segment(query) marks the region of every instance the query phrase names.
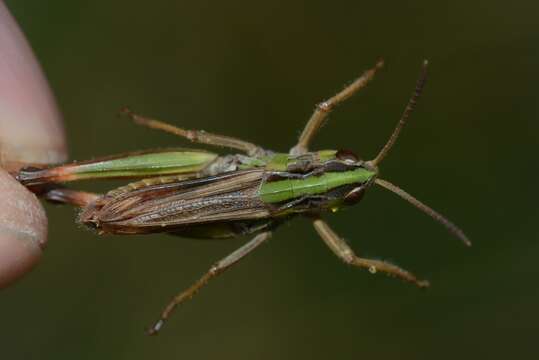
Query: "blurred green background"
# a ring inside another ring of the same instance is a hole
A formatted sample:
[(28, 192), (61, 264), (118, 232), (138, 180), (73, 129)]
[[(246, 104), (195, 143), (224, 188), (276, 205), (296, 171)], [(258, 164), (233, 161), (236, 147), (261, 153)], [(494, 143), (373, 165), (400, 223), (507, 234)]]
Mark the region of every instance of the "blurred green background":
[[(7, 1), (39, 58), (64, 114), (72, 160), (138, 149), (189, 145), (185, 140), (137, 127), (114, 116), (122, 105), (182, 126), (237, 136), (276, 150), (287, 150), (293, 143), (316, 103), (331, 95), (383, 56), (387, 66), (367, 89), (338, 109), (316, 139), (315, 148), (350, 148), (370, 159), (385, 141), (406, 104), (424, 58), (431, 60), (429, 81), (419, 105), (394, 152), (382, 163), (382, 175), (416, 195), (463, 227), (475, 243), (468, 250), (441, 227), (393, 195), (374, 188), (359, 206), (327, 218), (330, 223), (361, 255), (391, 260), (430, 280), (433, 286), (427, 291), (341, 264), (318, 238), (308, 221), (299, 219), (279, 229), (269, 244), (213, 283), (178, 311), (159, 337), (146, 337), (143, 332), (173, 294), (191, 284), (210, 264), (240, 246), (246, 239), (223, 241), (198, 241), (167, 236), (99, 237), (74, 223), (75, 211), (68, 207), (46, 206), (50, 219), (50, 242), (42, 262), (30, 275), (1, 294), (0, 356), (4, 359), (254, 359), (464, 359), (481, 358), (500, 359), (537, 354), (539, 311), (537, 202), (539, 125), (539, 34), (537, 1), (374, 2), (370, 1), (113, 1)], [(115, 184), (79, 184), (85, 188), (105, 190)]]

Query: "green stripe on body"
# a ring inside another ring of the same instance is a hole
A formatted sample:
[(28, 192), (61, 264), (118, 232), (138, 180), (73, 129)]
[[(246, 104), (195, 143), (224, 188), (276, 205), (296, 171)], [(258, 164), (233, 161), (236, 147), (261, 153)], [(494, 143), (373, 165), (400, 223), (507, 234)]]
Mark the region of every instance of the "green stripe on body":
[(313, 195), (325, 193), (339, 186), (356, 183), (363, 183), (369, 181), (375, 174), (374, 172), (361, 168), (344, 172), (332, 172), (326, 173), (320, 176), (311, 176), (304, 179), (290, 179), (273, 181), (264, 183), (259, 191), (259, 195), (264, 203), (273, 203), (285, 201), (306, 195)]

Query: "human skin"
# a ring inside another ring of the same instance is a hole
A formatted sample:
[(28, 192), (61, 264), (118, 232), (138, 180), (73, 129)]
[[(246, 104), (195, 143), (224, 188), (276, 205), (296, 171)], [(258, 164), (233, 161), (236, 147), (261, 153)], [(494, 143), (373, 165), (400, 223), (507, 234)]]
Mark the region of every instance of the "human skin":
[(0, 0), (0, 196), (0, 289), (9, 286), (31, 270), (40, 259), (47, 241), (47, 221), (45, 213), (38, 199), (9, 175), (25, 164), (44, 164), (66, 161), (67, 153), (64, 132), (61, 119), (51, 91), (25, 38), (3, 1)]

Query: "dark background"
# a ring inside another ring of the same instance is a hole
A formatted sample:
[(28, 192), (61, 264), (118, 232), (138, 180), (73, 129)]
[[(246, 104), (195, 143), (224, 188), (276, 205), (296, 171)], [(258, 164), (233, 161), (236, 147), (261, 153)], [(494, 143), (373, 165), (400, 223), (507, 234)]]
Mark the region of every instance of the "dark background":
[[(187, 128), (198, 128), (240, 137), (276, 150), (288, 151), (317, 102), (331, 95), (383, 56), (388, 65), (368, 88), (336, 111), (315, 141), (315, 148), (351, 148), (367, 159), (375, 155), (396, 123), (414, 86), (422, 59), (430, 59), (430, 76), (423, 98), (393, 153), (382, 163), (382, 175), (436, 208), (464, 228), (475, 244), (468, 250), (440, 226), (393, 195), (374, 188), (359, 206), (327, 218), (332, 225), (362, 255), (391, 260), (432, 281), (432, 288), (425, 292), (395, 280), (342, 265), (328, 250), (306, 220), (300, 219), (278, 230), (269, 244), (206, 288), (177, 312), (159, 337), (146, 337), (143, 331), (173, 294), (191, 284), (211, 263), (240, 246), (246, 239), (223, 241), (198, 241), (167, 236), (99, 237), (74, 223), (75, 211), (68, 207), (46, 207), (50, 218), (50, 244), (39, 267), (17, 285), (2, 292), (0, 299), (0, 350), (4, 359), (254, 359), (463, 359), (482, 358), (501, 359), (536, 355), (539, 312), (537, 203), (538, 95), (539, 34), (537, 1), (374, 2), (370, 1), (112, 1), (7, 1), (38, 56), (64, 114), (72, 160), (138, 149), (189, 145), (185, 140), (135, 126), (114, 116), (123, 105)], [(105, 190), (115, 184), (79, 184), (85, 188)]]

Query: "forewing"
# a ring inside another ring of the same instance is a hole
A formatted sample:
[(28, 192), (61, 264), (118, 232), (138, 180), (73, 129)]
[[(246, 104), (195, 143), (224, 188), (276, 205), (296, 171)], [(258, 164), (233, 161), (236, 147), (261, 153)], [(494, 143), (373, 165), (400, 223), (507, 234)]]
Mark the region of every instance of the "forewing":
[(109, 233), (131, 233), (164, 232), (191, 225), (210, 223), (261, 219), (269, 216), (270, 212), (266, 205), (258, 198), (258, 190), (264, 176), (264, 170), (246, 170), (226, 173), (205, 178), (150, 185), (129, 192), (125, 192), (118, 196), (106, 196), (98, 201), (83, 212), (80, 219), (84, 223), (93, 225)]

